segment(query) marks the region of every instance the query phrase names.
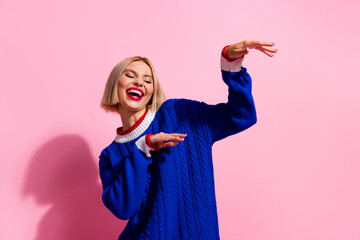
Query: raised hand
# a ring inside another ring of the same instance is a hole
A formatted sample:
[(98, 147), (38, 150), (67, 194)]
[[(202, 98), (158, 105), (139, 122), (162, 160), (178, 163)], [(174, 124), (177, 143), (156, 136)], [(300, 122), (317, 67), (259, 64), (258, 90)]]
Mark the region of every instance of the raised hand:
[(155, 134), (149, 137), (150, 143), (153, 144), (157, 145), (160, 148), (171, 147), (175, 146), (180, 142), (184, 141), (184, 139), (187, 135), (188, 134), (170, 133), (171, 134), (161, 132), (157, 134)]
[(233, 44), (226, 48), (225, 51), (228, 57), (231, 58), (235, 58), (233, 59), (239, 58), (249, 53), (250, 49), (255, 49), (260, 51), (264, 53), (270, 57), (273, 57), (274, 55), (278, 50), (278, 49), (271, 48), (273, 47), (275, 43), (260, 41), (250, 40), (246, 40), (241, 42)]

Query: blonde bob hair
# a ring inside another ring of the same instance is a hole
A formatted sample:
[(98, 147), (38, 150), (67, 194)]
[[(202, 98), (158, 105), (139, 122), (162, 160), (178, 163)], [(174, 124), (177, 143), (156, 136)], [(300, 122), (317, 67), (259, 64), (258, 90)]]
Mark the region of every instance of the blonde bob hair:
[(145, 57), (136, 56), (130, 57), (125, 59), (117, 64), (112, 70), (107, 80), (105, 87), (104, 92), (101, 103), (101, 107), (108, 112), (114, 112), (119, 113), (118, 83), (119, 79), (122, 75), (127, 66), (131, 63), (137, 61), (141, 61), (145, 63), (150, 67), (152, 75), (153, 81), (153, 85), (154, 89), (152, 98), (149, 101), (146, 106), (146, 108), (155, 111), (157, 111), (166, 99), (164, 92), (161, 86), (159, 81), (155, 70), (151, 62)]

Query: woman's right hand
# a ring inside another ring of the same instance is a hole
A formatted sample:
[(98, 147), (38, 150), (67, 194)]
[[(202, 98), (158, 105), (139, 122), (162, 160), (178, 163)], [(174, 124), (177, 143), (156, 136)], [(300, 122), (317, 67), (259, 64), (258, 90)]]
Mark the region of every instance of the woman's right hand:
[(275, 43), (260, 41), (250, 40), (246, 40), (241, 42), (233, 44), (226, 48), (225, 51), (228, 57), (231, 58), (239, 58), (249, 53), (250, 49), (255, 49), (260, 51), (264, 53), (270, 57), (273, 57), (274, 55), (278, 50), (278, 49), (271, 48), (273, 47)]
[(187, 135), (188, 134), (172, 133), (166, 133), (160, 132), (160, 133), (152, 135), (149, 138), (151, 144), (155, 144), (156, 145), (160, 148), (171, 147), (175, 146), (180, 142), (184, 141), (184, 139)]

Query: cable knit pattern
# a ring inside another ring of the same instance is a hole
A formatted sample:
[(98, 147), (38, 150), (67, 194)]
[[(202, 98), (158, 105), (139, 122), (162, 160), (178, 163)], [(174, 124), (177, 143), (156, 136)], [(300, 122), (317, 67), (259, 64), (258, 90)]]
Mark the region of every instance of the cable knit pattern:
[[(223, 81), (229, 86), (229, 95), (228, 102), (215, 105), (211, 105), (201, 102), (183, 99), (171, 99), (166, 101), (156, 113), (149, 111), (140, 125), (140, 130), (135, 129), (125, 137), (117, 135), (115, 140), (106, 148), (102, 151), (99, 162), (100, 174), (103, 186), (103, 202), (117, 217), (129, 220), (119, 239), (140, 239), (163, 240), (188, 239), (201, 240), (205, 239), (215, 240), (220, 238), (219, 234), (215, 190), (214, 173), (211, 148), (214, 142), (244, 130), (256, 122), (256, 115), (254, 103), (251, 93), (251, 79), (245, 68), (241, 67), (239, 72), (232, 72), (237, 67), (231, 67), (230, 71), (222, 70)], [(160, 132), (171, 133), (187, 133), (187, 137), (175, 147), (165, 148), (155, 151), (150, 151), (150, 156), (136, 146), (141, 146), (138, 141), (148, 134), (155, 134)], [(234, 61), (230, 64), (235, 64), (240, 61)]]

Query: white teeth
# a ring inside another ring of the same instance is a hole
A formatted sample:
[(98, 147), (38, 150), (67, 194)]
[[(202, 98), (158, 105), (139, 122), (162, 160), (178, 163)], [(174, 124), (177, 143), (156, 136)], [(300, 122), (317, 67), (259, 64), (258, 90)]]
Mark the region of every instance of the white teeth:
[(142, 95), (142, 93), (141, 92), (137, 90), (131, 89), (132, 90), (128, 90), (127, 93), (132, 93), (136, 94), (141, 97)]

